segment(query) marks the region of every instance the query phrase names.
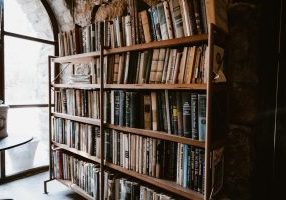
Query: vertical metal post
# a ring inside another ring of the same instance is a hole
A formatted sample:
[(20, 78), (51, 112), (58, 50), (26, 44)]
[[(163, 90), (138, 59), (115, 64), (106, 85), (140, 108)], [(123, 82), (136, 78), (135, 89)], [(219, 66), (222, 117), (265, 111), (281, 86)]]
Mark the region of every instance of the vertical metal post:
[(207, 101), (206, 106), (207, 104), (206, 113), (206, 117), (207, 121), (206, 126), (206, 131), (205, 152), (205, 194), (204, 198), (205, 200), (209, 200), (211, 196), (212, 189), (211, 178), (211, 144), (212, 124), (212, 93), (213, 85), (212, 81), (213, 81), (212, 75), (213, 69), (213, 52), (214, 38), (213, 34), (215, 34), (213, 24), (209, 24), (209, 28), (208, 26), (209, 31), (208, 42), (209, 51), (207, 56), (209, 56), (209, 64), (208, 68), (209, 68), (208, 72), (207, 91)]
[(4, 76), (5, 72), (4, 63), (4, 4), (3, 0), (0, 0), (0, 8), (2, 11), (2, 17), (1, 15), (2, 20), (0, 22), (0, 56), (0, 99), (4, 101), (5, 101), (5, 80)]
[(6, 176), (5, 161), (5, 150), (1, 151), (0, 152), (0, 182), (3, 178), (4, 180)]
[(45, 181), (44, 182), (44, 193), (47, 194), (47, 182), (53, 180), (52, 173), (53, 168), (52, 165), (52, 146), (51, 148), (52, 142), (52, 107), (52, 102), (51, 85), (52, 87), (51, 78), (51, 62), (53, 57), (54, 59), (54, 56), (49, 56), (48, 59), (48, 80), (49, 100), (48, 104), (49, 110), (49, 126), (48, 130), (49, 134), (49, 180)]
[(100, 128), (101, 148), (101, 153), (100, 172), (100, 199), (103, 200), (104, 200), (104, 142), (105, 144), (104, 137), (104, 69), (103, 60), (104, 62), (103, 53), (104, 49), (103, 36), (103, 22), (100, 22), (99, 26), (100, 30), (100, 37), (99, 35), (100, 43)]

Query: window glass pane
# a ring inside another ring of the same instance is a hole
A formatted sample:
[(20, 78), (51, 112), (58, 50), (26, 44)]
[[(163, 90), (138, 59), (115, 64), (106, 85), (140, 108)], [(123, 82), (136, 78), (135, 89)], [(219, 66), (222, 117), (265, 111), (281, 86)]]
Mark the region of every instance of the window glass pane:
[(34, 139), (30, 142), (24, 145), (8, 150), (6, 156), (6, 169), (7, 175), (15, 174), (15, 173), (35, 167), (47, 165), (49, 160), (48, 155), (48, 136), (49, 138), (48, 127), (49, 122), (48, 115), (48, 108), (9, 108), (8, 112), (7, 123), (7, 127), (8, 135), (21, 135), (25, 134), (33, 136)]
[(29, 104), (48, 103), (48, 55), (54, 55), (54, 46), (37, 42), (26, 40), (5, 36), (5, 99), (7, 104)]
[(33, 37), (35, 37), (54, 41), (53, 34), (50, 19), (45, 9), (40, 0), (4, 0), (4, 7), (5, 10), (4, 15), (4, 30), (10, 32), (16, 33)]

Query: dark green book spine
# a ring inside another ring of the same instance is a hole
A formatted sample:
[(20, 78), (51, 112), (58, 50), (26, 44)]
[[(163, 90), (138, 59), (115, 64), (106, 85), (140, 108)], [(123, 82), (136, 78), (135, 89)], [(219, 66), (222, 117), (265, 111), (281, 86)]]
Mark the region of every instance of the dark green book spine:
[(131, 122), (130, 117), (130, 110), (131, 96), (131, 92), (126, 92), (125, 97), (125, 125), (126, 127), (130, 127), (130, 120)]
[(180, 92), (176, 92), (176, 97), (177, 113), (177, 119), (178, 135), (183, 136), (183, 115), (182, 100), (182, 96)]
[(198, 94), (198, 130), (199, 140), (203, 141), (205, 140), (206, 130), (206, 94)]
[(126, 108), (125, 103), (125, 92), (123, 91), (118, 92), (120, 93), (119, 102), (120, 102), (119, 105), (120, 106), (119, 109), (119, 125), (121, 126), (125, 126), (125, 106)]
[(139, 104), (139, 100), (138, 96), (139, 96), (137, 92), (131, 92), (130, 101), (130, 127), (135, 128), (139, 127), (138, 126), (138, 120), (139, 122), (138, 118)]
[(183, 112), (182, 110), (183, 116), (183, 135), (186, 137), (190, 138), (192, 137), (192, 133), (191, 118), (191, 110), (190, 97), (190, 93), (183, 93), (182, 101), (183, 107)]
[(198, 95), (196, 93), (192, 93), (191, 96), (191, 118), (192, 134), (192, 138), (195, 139), (199, 139), (198, 130)]
[(119, 118), (120, 110), (120, 92), (116, 90), (115, 92), (114, 90), (114, 123), (115, 125), (119, 125), (119, 120), (120, 116)]

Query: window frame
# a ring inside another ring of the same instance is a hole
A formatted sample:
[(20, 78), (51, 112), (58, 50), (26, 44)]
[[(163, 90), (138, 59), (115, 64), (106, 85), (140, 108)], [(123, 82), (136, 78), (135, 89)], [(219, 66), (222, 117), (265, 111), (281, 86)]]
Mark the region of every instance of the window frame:
[[(4, 11), (5, 13), (4, 6), (4, 0), (0, 0), (0, 9), (2, 9), (2, 20), (1, 25), (0, 52), (0, 99), (4, 101), (5, 104), (5, 56), (4, 58), (5, 52), (5, 48), (4, 37), (7, 36), (13, 37), (17, 38), (31, 41), (38, 42), (45, 44), (53, 45), (54, 47), (55, 56), (59, 55), (58, 54), (58, 24), (54, 14), (47, 0), (39, 0), (42, 4), (46, 11), (50, 20), (53, 34), (54, 40), (47, 40), (39, 38), (15, 33), (6, 31), (4, 29)], [(48, 102), (45, 104), (21, 104), (9, 105), (10, 108), (25, 108), (44, 107), (48, 107)]]

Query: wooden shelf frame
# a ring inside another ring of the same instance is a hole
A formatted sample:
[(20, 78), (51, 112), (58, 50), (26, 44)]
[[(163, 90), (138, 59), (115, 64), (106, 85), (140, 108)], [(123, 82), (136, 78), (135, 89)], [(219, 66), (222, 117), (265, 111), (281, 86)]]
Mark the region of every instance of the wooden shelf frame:
[[(212, 148), (211, 125), (212, 113), (210, 112), (213, 92), (223, 92), (228, 88), (223, 84), (218, 84), (214, 83), (209, 74), (213, 67), (213, 63), (210, 62), (208, 69), (208, 79), (207, 84), (104, 84), (102, 79), (100, 84), (79, 84), (75, 85), (69, 84), (52, 84), (50, 74), (49, 77), (50, 88), (49, 97), (49, 104), (51, 104), (51, 92), (52, 88), (66, 88), (75, 89), (96, 90), (100, 90), (101, 103), (104, 101), (103, 97), (104, 91), (109, 90), (196, 90), (203, 90), (207, 95), (207, 108), (206, 112), (207, 123), (206, 130), (207, 128), (206, 140), (204, 142), (174, 135), (167, 134), (164, 132), (147, 130), (125, 127), (103, 123), (103, 116), (99, 119), (92, 119), (85, 117), (80, 117), (59, 113), (51, 112), (51, 105), (49, 111), (50, 113), (49, 126), (51, 130), (51, 116), (67, 119), (83, 123), (99, 126), (101, 127), (100, 134), (102, 139), (104, 135), (103, 128), (109, 128), (120, 131), (132, 133), (138, 135), (187, 144), (205, 149), (205, 195), (201, 194), (189, 189), (184, 188), (173, 182), (155, 178), (132, 171), (111, 163), (105, 162), (103, 156), (99, 159), (86, 153), (70, 148), (66, 145), (61, 144), (50, 141), (50, 148), (52, 144), (89, 160), (100, 163), (101, 170), (108, 168), (130, 176), (154, 186), (188, 199), (207, 200), (211, 198), (211, 168), (210, 157)], [(156, 41), (145, 44), (141, 44), (118, 48), (110, 49), (103, 49), (101, 46), (101, 51), (85, 53), (57, 58), (49, 58), (49, 75), (51, 70), (51, 63), (88, 63), (93, 61), (97, 58), (100, 58), (100, 72), (102, 78), (103, 76), (103, 56), (128, 52), (135, 52), (158, 48), (176, 48), (180, 46), (191, 46), (199, 44), (207, 44), (211, 47), (208, 56), (210, 61), (213, 61), (213, 46), (216, 39), (214, 36), (216, 31), (214, 25), (209, 25), (209, 34), (199, 35), (162, 41)], [(84, 191), (77, 186), (74, 186), (70, 181), (58, 180), (72, 189), (76, 192), (88, 199), (92, 198)], [(104, 139), (101, 142), (101, 153), (104, 154)], [(101, 113), (103, 113), (103, 106), (101, 106)], [(51, 170), (50, 172), (50, 176), (52, 180)], [(101, 176), (101, 180), (103, 180), (103, 176)], [(51, 131), (50, 132), (50, 139), (51, 137)]]
[[(104, 161), (104, 165), (108, 168), (114, 170), (115, 170), (121, 173), (142, 181), (156, 187), (169, 191), (169, 192), (180, 196), (188, 199), (199, 200), (203, 200), (203, 195), (190, 189), (185, 188), (175, 183), (175, 182), (162, 179), (160, 179), (146, 175), (130, 170), (127, 169), (112, 163)], [(100, 159), (94, 156), (90, 156), (88, 153), (82, 152), (73, 148), (71, 148), (66, 145), (53, 142), (53, 144), (62, 149), (68, 151), (72, 153), (80, 156), (86, 159), (100, 163), (101, 161)], [(87, 195), (83, 190), (74, 184), (69, 181), (65, 181), (66, 183), (74, 185), (75, 188), (79, 189), (79, 191), (82, 191)], [(56, 179), (62, 181), (64, 181), (60, 179)]]
[(105, 84), (104, 87), (106, 89), (115, 90), (124, 90), (128, 89), (133, 90), (206, 90), (207, 88), (207, 84)]
[(179, 185), (174, 182), (162, 179), (160, 179), (152, 177), (129, 170), (117, 165), (110, 163), (106, 162), (105, 165), (109, 168), (115, 170), (132, 177), (152, 185), (156, 187), (160, 188), (169, 192), (188, 199), (197, 200), (203, 200), (204, 196), (201, 194), (190, 189), (185, 188)]
[(60, 113), (54, 112), (52, 112), (52, 116), (59, 118), (67, 119), (70, 120), (82, 123), (98, 126), (100, 126), (100, 121), (99, 119), (95, 119), (87, 117), (83, 117), (75, 116), (67, 114)]
[(80, 156), (95, 162), (98, 163), (102, 162), (101, 161), (100, 158), (99, 158), (95, 156), (90, 155), (89, 153), (85, 152), (82, 151), (68, 146), (69, 145), (59, 143), (54, 141), (53, 140), (52, 144), (55, 145), (55, 146), (70, 152), (72, 153)]
[(68, 180), (58, 179), (54, 179), (58, 181), (69, 188), (73, 191), (82, 196), (88, 200), (94, 200), (94, 199), (91, 195), (87, 194), (84, 190), (77, 185)]
[(169, 134), (165, 132), (159, 131), (148, 130), (136, 128), (124, 127), (117, 125), (109, 124), (104, 125), (108, 128), (113, 129), (118, 131), (130, 133), (142, 136), (154, 138), (164, 140), (180, 143), (190, 145), (201, 148), (205, 148), (205, 143), (204, 141), (194, 140), (190, 138), (180, 136)]
[[(165, 132), (159, 131), (148, 130), (137, 128), (124, 127), (122, 126), (105, 123), (104, 128), (114, 129), (115, 130), (130, 133), (137, 135), (148, 137), (175, 142), (190, 145), (201, 148), (205, 148), (205, 142), (203, 141), (195, 140), (186, 137), (169, 134)], [(52, 115), (55, 117), (66, 119), (82, 123), (98, 126), (100, 126), (100, 120), (98, 119), (92, 119), (85, 117), (81, 117), (65, 114), (53, 112)]]
[[(171, 39), (167, 40), (155, 41), (148, 43), (132, 45), (133, 46), (128, 46), (110, 49), (107, 49), (103, 50), (103, 55), (109, 55), (122, 53), (129, 52), (143, 51), (145, 50), (157, 48), (173, 48), (183, 46), (191, 46), (206, 43), (208, 42), (208, 35), (206, 34), (202, 34), (200, 35), (196, 35), (180, 38)], [(52, 59), (52, 62), (57, 63), (63, 63), (61, 64), (68, 63), (85, 63), (92, 62), (96, 57), (100, 57), (100, 51), (95, 51), (97, 52), (91, 52), (74, 55), (66, 56)]]

